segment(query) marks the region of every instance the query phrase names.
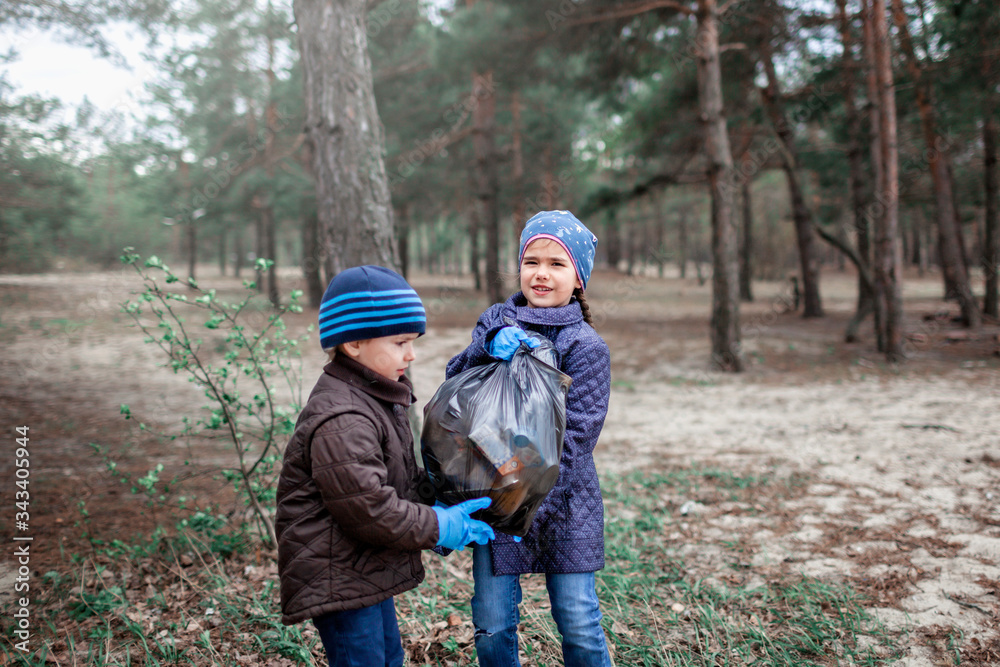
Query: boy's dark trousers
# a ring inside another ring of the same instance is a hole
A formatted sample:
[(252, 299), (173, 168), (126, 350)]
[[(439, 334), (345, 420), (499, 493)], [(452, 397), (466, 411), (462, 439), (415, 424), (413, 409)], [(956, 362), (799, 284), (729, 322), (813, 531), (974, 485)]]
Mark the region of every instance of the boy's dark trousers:
[(402, 645), (393, 599), (389, 598), (381, 603), (360, 609), (332, 613), (313, 619), (328, 656), (330, 667), (401, 667), (404, 660)]

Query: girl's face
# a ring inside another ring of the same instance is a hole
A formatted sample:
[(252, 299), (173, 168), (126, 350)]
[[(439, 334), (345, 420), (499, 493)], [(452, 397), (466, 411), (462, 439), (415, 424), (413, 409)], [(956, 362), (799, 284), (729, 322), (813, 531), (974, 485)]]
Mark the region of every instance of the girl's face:
[(551, 239), (537, 239), (527, 245), (520, 266), (520, 287), (530, 307), (540, 308), (565, 306), (569, 303), (575, 289), (582, 286), (567, 252), (561, 245)]

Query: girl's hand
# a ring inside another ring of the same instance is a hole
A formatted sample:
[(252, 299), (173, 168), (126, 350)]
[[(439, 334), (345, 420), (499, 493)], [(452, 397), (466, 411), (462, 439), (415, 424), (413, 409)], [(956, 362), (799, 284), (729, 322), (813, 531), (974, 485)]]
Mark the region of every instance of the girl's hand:
[(515, 326), (507, 326), (500, 329), (491, 341), (487, 343), (487, 352), (492, 356), (504, 360), (509, 360), (520, 346), (522, 342), (530, 348), (534, 348), (539, 345), (538, 341), (528, 336), (526, 332), (520, 328)]

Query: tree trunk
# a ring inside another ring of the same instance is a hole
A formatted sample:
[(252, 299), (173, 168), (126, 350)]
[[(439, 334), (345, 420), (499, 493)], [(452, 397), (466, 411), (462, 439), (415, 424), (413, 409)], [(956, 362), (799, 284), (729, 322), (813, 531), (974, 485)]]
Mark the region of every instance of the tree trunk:
[(400, 262), (400, 273), (404, 278), (408, 278), (409, 270), (409, 229), (410, 225), (409, 212), (409, 205), (405, 204), (400, 207), (399, 214), (396, 219), (397, 223), (397, 231), (398, 251)]
[(607, 261), (610, 269), (614, 271), (618, 271), (622, 256), (621, 241), (621, 235), (618, 226), (616, 209), (612, 208), (607, 208), (604, 226), (604, 233)]
[[(468, 208), (468, 231), (470, 248), (469, 259), (469, 268), (474, 277), (475, 289), (478, 293), (483, 290), (480, 248), (481, 225), (478, 208), (475, 198)], [(470, 173), (470, 192), (475, 192), (475, 180)]]
[(908, 22), (902, 6), (902, 0), (892, 0), (893, 16), (900, 34), (900, 40), (909, 73), (914, 82), (917, 105), (927, 146), (926, 154), (934, 188), (936, 214), (940, 237), (940, 248), (943, 274), (956, 293), (945, 296), (952, 296), (958, 300), (961, 309), (963, 323), (971, 329), (980, 325), (980, 312), (972, 291), (963, 256), (960, 234), (956, 217), (954, 195), (946, 157), (947, 142), (937, 129), (936, 115), (929, 87), (925, 83), (921, 65), (917, 59), (908, 30)]
[[(513, 193), (512, 236), (515, 249), (519, 248), (520, 235), (526, 221), (526, 206), (524, 190), (524, 175), (521, 124), (521, 104), (519, 92), (515, 90), (512, 95), (511, 105), (512, 125), (512, 161), (511, 176), (513, 183)], [(519, 270), (518, 262), (520, 258), (514, 257), (515, 272)]]
[(187, 226), (186, 244), (188, 259), (188, 276), (193, 279), (197, 276), (195, 270), (197, 258), (197, 236), (196, 221), (193, 217)]
[(922, 207), (917, 207), (914, 216), (914, 224), (917, 231), (919, 242), (917, 261), (918, 271), (918, 276), (922, 277), (929, 271), (929, 261), (931, 241), (929, 237), (929, 233)]
[(354, 265), (375, 264), (399, 270), (399, 262), (395, 241), (391, 202), (384, 161), (384, 138), (373, 91), (371, 64), (367, 48), (366, 19), (366, 0), (343, 0), (336, 2), (317, 0), (294, 0), (293, 5), (298, 34), (304, 84), (306, 121), (305, 129), (313, 154), (313, 170), (316, 180), (316, 199), (322, 242), (327, 251), (325, 261), (328, 277)]
[[(855, 91), (857, 63), (853, 53), (853, 40), (850, 22), (846, 9), (847, 0), (837, 0), (843, 52), (844, 101), (848, 130), (848, 160), (850, 176), (850, 189), (857, 254), (860, 261), (871, 271), (871, 252), (870, 229), (866, 212), (867, 200), (864, 183), (865, 179), (862, 145), (862, 130), (861, 115), (857, 109)], [(845, 331), (845, 342), (854, 342), (858, 340), (858, 331), (862, 323), (874, 310), (874, 298), (870, 284), (863, 279), (859, 270), (858, 277), (856, 309)]]
[(960, 254), (964, 269), (967, 276), (971, 265), (969, 252), (965, 241), (962, 218), (960, 211), (959, 200), (957, 193), (957, 189), (952, 166), (952, 162), (948, 153), (944, 153), (943, 158), (946, 166), (946, 170), (948, 177), (949, 187), (952, 194), (952, 201), (956, 235)]
[[(185, 221), (184, 240), (185, 252), (187, 256), (188, 268), (188, 275), (191, 279), (196, 277), (195, 272), (197, 251), (196, 211), (190, 211)], [(191, 201), (191, 189), (190, 164), (181, 158), (179, 160), (179, 173), (181, 181), (181, 186), (186, 203)]]
[(473, 140), (476, 163), (476, 206), (478, 222), (486, 231), (485, 265), (485, 280), (489, 304), (505, 301), (503, 278), (500, 269), (500, 227), (497, 206), (499, 187), (497, 158), (495, 144), (496, 99), (492, 72), (473, 74), (472, 87), (475, 104), (473, 111)]
[(739, 280), (740, 299), (745, 302), (753, 302), (752, 285), (752, 230), (753, 224), (751, 186), (750, 178), (746, 178), (742, 183), (743, 227), (742, 243), (739, 250), (740, 255)]
[(220, 276), (225, 276), (227, 263), (227, 229), (223, 226), (220, 230), (218, 238), (217, 252), (218, 266)]
[(234, 230), (234, 256), (234, 277), (239, 278), (245, 261), (244, 240), (245, 230), (238, 228)]
[[(863, 49), (864, 59), (867, 63), (866, 74), (867, 113), (869, 124), (869, 149), (873, 175), (873, 187), (865, 213), (865, 222), (870, 234), (874, 233), (874, 223), (880, 214), (880, 209), (883, 205), (880, 198), (886, 188), (881, 149), (881, 121), (880, 96), (877, 71), (877, 55), (875, 45), (874, 20), (871, 0), (861, 0), (861, 15), (863, 34)], [(876, 346), (879, 351), (884, 351), (886, 346), (884, 338), (886, 315), (883, 308), (884, 302), (876, 297), (873, 274), (872, 291), (873, 312), (875, 324)], [(871, 265), (874, 272), (874, 257)]]
[(276, 223), (274, 209), (274, 176), (275, 154), (274, 142), (277, 132), (277, 111), (274, 87), (275, 82), (274, 63), (275, 51), (273, 38), (268, 28), (266, 37), (267, 41), (268, 59), (266, 74), (268, 85), (268, 101), (265, 111), (266, 134), (263, 159), (267, 178), (266, 190), (263, 200), (262, 220), (264, 225), (267, 258), (271, 263), (268, 269), (268, 281), (267, 291), (269, 300), (274, 308), (280, 308), (281, 304), (277, 275)]
[(713, 297), (711, 324), (712, 362), (722, 370), (737, 372), (743, 370), (743, 361), (740, 348), (737, 231), (733, 213), (733, 189), (730, 185), (732, 181), (733, 162), (723, 109), (718, 24), (718, 8), (716, 0), (698, 0), (696, 44), (698, 45), (697, 72), (700, 117), (703, 127), (712, 205)]
[(255, 274), (255, 285), (258, 293), (263, 293), (264, 283), (264, 275), (257, 260), (266, 257), (266, 227), (261, 199), (259, 195), (254, 195), (253, 200), (253, 204), (255, 211), (255, 260), (254, 264)]
[(998, 217), (997, 154), (996, 142), (997, 124), (993, 104), (993, 94), (987, 90), (985, 103), (983, 125), (985, 205), (984, 236), (982, 263), (985, 280), (985, 289), (984, 314), (995, 319), (1000, 317), (998, 310), (998, 279), (1000, 259), (1000, 217)]
[(627, 220), (623, 230), (624, 232), (627, 268), (626, 275), (633, 276), (635, 271), (637, 244), (637, 236), (636, 232), (637, 218), (637, 207), (634, 200), (626, 204), (626, 214)]
[(882, 204), (875, 225), (874, 289), (878, 312), (884, 313), (884, 321), (880, 322), (881, 332), (880, 340), (884, 342), (884, 351), (889, 362), (903, 361), (901, 253), (898, 231), (898, 158), (896, 112), (890, 40), (885, 0), (872, 0), (873, 43), (876, 60), (874, 64), (877, 80), (879, 97), (880, 157), (884, 189), (876, 197)]
[(792, 128), (785, 116), (784, 106), (775, 71), (769, 44), (765, 40), (760, 57), (767, 77), (767, 86), (761, 89), (762, 98), (783, 149), (781, 153), (783, 167), (787, 179), (798, 248), (803, 298), (803, 317), (821, 317), (823, 313), (819, 289), (819, 267), (818, 248), (813, 230), (813, 216), (805, 200), (798, 174), (797, 155)]
[(324, 283), (321, 277), (321, 266), (318, 260), (319, 255), (319, 220), (316, 212), (312, 212), (305, 219), (302, 229), (302, 264), (303, 276), (306, 283), (310, 306), (317, 309), (321, 306), (323, 294), (325, 290)]
[(657, 204), (654, 210), (655, 216), (655, 257), (657, 264), (657, 276), (662, 279), (664, 275), (666, 255), (665, 242), (665, 216), (663, 213), (663, 206), (658, 195), (656, 199)]
[(555, 175), (555, 170), (552, 147), (551, 144), (547, 144), (543, 153), (543, 164), (544, 168), (542, 182), (542, 186), (544, 194), (541, 201), (547, 210), (557, 210), (562, 208), (560, 196), (562, 193), (562, 186)]
[(277, 263), (276, 226), (274, 216), (274, 210), (268, 197), (268, 201), (261, 210), (261, 219), (264, 237), (264, 257), (270, 261), (267, 271), (267, 293), (269, 301), (275, 308), (279, 308), (281, 304), (277, 278)]
[(680, 208), (678, 226), (678, 264), (681, 279), (686, 279), (688, 258), (688, 215), (689, 211), (688, 207), (682, 205)]

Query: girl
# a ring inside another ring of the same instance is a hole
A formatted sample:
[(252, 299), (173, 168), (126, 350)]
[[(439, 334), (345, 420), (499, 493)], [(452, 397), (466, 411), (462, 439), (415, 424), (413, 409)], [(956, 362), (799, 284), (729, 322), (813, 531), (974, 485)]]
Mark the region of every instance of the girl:
[[(567, 423), (558, 481), (538, 511), (528, 534), (521, 540), (498, 532), (492, 544), (473, 547), (474, 590), (472, 609), (477, 651), (481, 667), (519, 666), (517, 633), (521, 596), (520, 573), (545, 573), (553, 617), (562, 636), (564, 664), (582, 667), (611, 665), (595, 587), (595, 572), (604, 566), (603, 507), (598, 478), (592, 454), (606, 416), (610, 391), (610, 359), (608, 347), (591, 326), (590, 310), (584, 295), (594, 261), (597, 238), (572, 214), (566, 211), (543, 211), (528, 220), (520, 239), (519, 268), (520, 292), (484, 311), (475, 328), (468, 348), (448, 362), (447, 377), (474, 366), (511, 357), (529, 329), (549, 338), (557, 350), (560, 370), (573, 377), (566, 403)], [(505, 317), (515, 321), (518, 326), (506, 326)]]

